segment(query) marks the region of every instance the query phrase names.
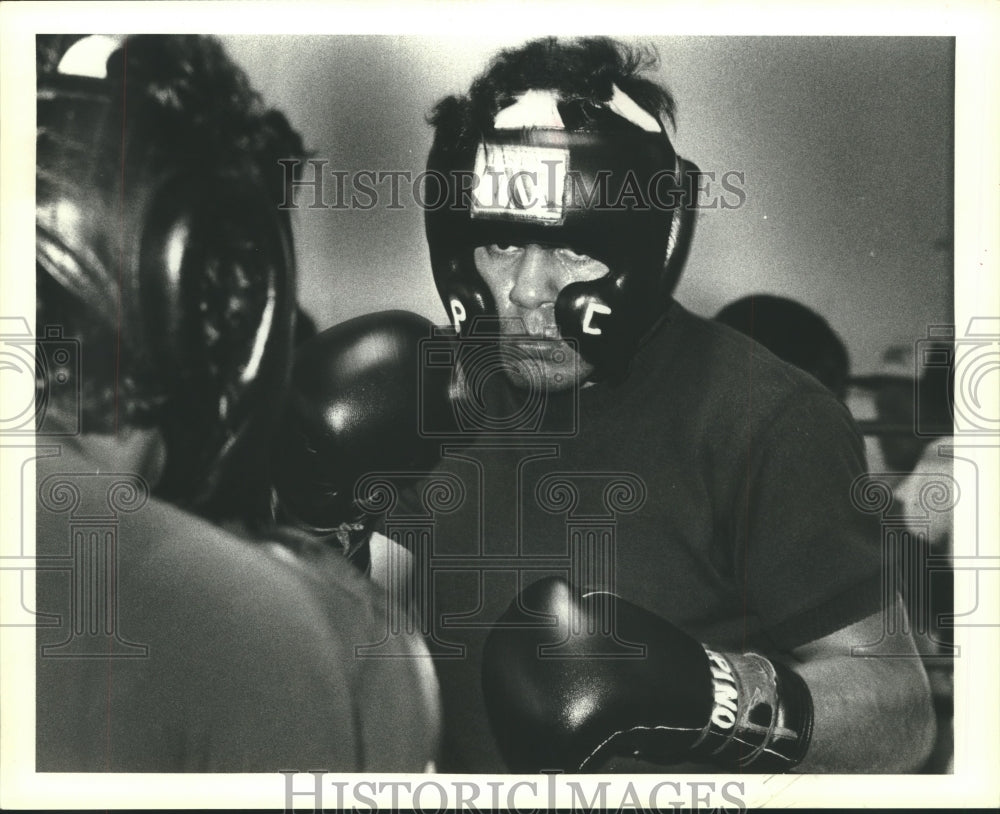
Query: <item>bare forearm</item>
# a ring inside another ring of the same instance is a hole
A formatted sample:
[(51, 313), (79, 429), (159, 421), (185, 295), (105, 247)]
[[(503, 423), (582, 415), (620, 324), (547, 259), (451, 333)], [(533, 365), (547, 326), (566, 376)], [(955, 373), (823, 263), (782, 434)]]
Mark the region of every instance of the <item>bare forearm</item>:
[(803, 772), (846, 772), (905, 773), (915, 771), (927, 758), (935, 738), (935, 724), (926, 674), (918, 657), (892, 658), (837, 656), (792, 666), (808, 683), (814, 704), (814, 730), (809, 752), (797, 770)]

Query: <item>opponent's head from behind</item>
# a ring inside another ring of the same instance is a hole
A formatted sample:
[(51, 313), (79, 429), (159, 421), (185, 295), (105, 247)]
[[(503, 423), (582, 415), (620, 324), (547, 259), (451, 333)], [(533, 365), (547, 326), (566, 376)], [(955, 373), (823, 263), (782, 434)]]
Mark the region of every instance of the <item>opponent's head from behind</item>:
[(266, 109), (241, 70), (215, 39), (195, 36), (74, 37), (58, 36), (37, 39), (38, 97), (36, 241), (38, 335), (51, 325), (81, 345), (80, 379), (53, 394), (48, 413), (78, 412), (85, 437), (112, 436), (123, 442), (126, 429), (161, 435), (167, 456), (156, 486), (163, 497), (190, 505), (205, 504), (215, 490), (222, 469), (252, 432), (258, 417), (276, 410), (290, 364), (294, 301), (294, 262), (287, 219), (278, 209), (286, 191), (277, 158), (302, 155), (302, 141), (279, 112)]

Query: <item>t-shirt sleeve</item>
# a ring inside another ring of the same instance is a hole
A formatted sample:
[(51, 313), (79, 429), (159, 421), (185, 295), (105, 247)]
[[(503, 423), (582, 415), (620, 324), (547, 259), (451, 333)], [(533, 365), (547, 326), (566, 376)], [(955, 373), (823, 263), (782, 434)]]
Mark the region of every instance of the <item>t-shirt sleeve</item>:
[(822, 392), (797, 393), (785, 400), (761, 429), (750, 438), (742, 505), (737, 506), (735, 563), (737, 576), (744, 581), (746, 606), (760, 617), (765, 634), (780, 648), (788, 650), (823, 637), (879, 611), (883, 603), (879, 516), (862, 510), (854, 498), (855, 481), (866, 473), (863, 443), (848, 410), (832, 397)]

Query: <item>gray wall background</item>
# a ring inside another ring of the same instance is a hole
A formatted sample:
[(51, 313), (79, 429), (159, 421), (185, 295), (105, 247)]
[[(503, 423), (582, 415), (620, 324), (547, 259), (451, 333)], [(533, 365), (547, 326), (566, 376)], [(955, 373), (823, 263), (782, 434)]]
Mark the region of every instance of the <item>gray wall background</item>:
[[(876, 372), (885, 346), (924, 337), (927, 326), (953, 320), (952, 240), (953, 44), (952, 38), (786, 37), (658, 37), (626, 41), (654, 45), (662, 59), (659, 74), (680, 103), (675, 146), (705, 171), (745, 173), (746, 205), (734, 210), (704, 211), (677, 298), (691, 310), (709, 316), (735, 297), (759, 291), (793, 297), (822, 313), (848, 343), (854, 373)], [(316, 157), (329, 160), (328, 170), (422, 171), (430, 141), (426, 115), (440, 96), (463, 90), (498, 48), (518, 41), (465, 37), (357, 36), (311, 37), (228, 36), (221, 38), (270, 105), (283, 109)], [(370, 211), (299, 208), (295, 214), (301, 300), (321, 328), (372, 310), (407, 307), (443, 324), (447, 320), (432, 282), (420, 210), (405, 193), (402, 210), (389, 210), (383, 202)], [(335, 200), (335, 184), (327, 177), (326, 199)], [(313, 200), (308, 190), (298, 200), (306, 205)]]

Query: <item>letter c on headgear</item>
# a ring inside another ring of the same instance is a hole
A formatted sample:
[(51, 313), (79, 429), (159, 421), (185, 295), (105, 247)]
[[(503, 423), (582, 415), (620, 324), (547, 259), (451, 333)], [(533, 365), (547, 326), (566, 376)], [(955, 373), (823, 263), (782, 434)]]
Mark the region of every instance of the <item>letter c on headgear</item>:
[(609, 315), (612, 313), (612, 309), (605, 305), (594, 302), (588, 302), (584, 316), (582, 329), (583, 333), (593, 335), (601, 335), (602, 331), (600, 327), (593, 326), (592, 321), (595, 313)]

